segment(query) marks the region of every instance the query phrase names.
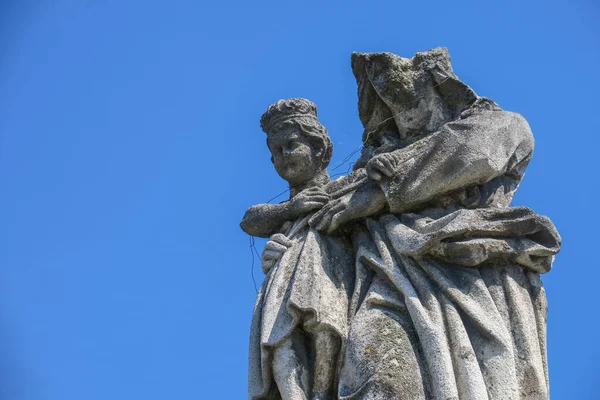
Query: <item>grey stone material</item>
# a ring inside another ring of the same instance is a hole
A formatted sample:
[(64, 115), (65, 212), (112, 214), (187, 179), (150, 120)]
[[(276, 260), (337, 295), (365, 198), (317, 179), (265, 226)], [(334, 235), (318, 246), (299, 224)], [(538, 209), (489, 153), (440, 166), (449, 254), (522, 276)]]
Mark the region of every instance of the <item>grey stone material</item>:
[(316, 105), (305, 99), (289, 99), (280, 101), (270, 106), (261, 119), (261, 125), (267, 134), (267, 143), (271, 152), (274, 166), (279, 175), (290, 184), (290, 200), (280, 204), (262, 204), (251, 207), (246, 213), (241, 225), (247, 233), (270, 238), (262, 255), (262, 268), (267, 275), (258, 295), (254, 310), (251, 332), (249, 363), (249, 399), (306, 399), (311, 398), (330, 399), (335, 397), (341, 350), (348, 334), (348, 303), (353, 285), (353, 254), (350, 239), (323, 235), (307, 224), (308, 216), (336, 196), (325, 188), (330, 181), (326, 169), (331, 157), (332, 145), (326, 130), (317, 119)]
[(546, 349), (546, 297), (540, 275), (549, 271), (562, 241), (551, 220), (525, 207), (509, 206), (533, 153), (534, 139), (525, 118), (477, 95), (453, 73), (447, 49), (437, 48), (406, 59), (390, 53), (352, 54), (352, 68), (357, 81), (359, 116), (364, 128), (362, 154), (351, 174), (331, 182), (325, 169), (331, 156), (331, 143), (317, 119), (316, 106), (305, 99), (283, 100), (270, 107), (261, 121), (277, 172), (290, 183), (291, 199), (281, 204), (252, 206), (240, 225), (248, 233), (270, 238), (263, 254), (263, 270), (268, 273), (257, 300), (251, 331), (249, 399), (549, 399)]

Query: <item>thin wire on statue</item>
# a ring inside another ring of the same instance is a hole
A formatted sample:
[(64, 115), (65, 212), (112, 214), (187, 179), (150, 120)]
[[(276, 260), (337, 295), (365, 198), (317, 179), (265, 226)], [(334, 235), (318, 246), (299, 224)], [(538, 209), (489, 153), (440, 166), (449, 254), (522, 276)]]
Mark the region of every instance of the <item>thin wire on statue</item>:
[[(251, 265), (251, 275), (254, 287), (257, 294), (258, 294), (257, 284), (254, 273), (255, 261), (255, 254), (260, 262), (261, 258), (256, 247), (255, 241), (255, 237), (251, 235), (248, 235), (250, 239), (251, 256), (252, 260)], [(342, 162), (331, 170), (334, 171), (342, 166), (346, 163), (350, 161), (351, 157), (355, 155), (357, 152), (361, 151), (364, 146), (360, 146), (360, 147), (351, 152), (349, 155), (344, 158)], [(288, 188), (272, 198), (265, 203), (269, 203), (274, 200), (286, 193), (291, 189)], [(351, 162), (346, 174), (348, 174), (354, 164), (355, 163)], [(345, 174), (343, 172), (338, 174), (332, 175), (332, 177), (343, 175)]]
[[(260, 262), (261, 258), (256, 248), (255, 241), (255, 237), (251, 235), (248, 235), (250, 239), (250, 244), (252, 261), (251, 266), (251, 273), (252, 279), (256, 293), (258, 294), (258, 291), (254, 273), (255, 257), (254, 259), (255, 254)], [(348, 162), (355, 154), (364, 149), (364, 144), (355, 149), (349, 154), (337, 165), (331, 170), (332, 172), (338, 169)], [(283, 191), (277, 195), (273, 197), (266, 202), (267, 204), (281, 196), (291, 190), (288, 187), (287, 189)], [(370, 137), (376, 130), (376, 129), (367, 133), (366, 137), (363, 143), (366, 143)], [(355, 162), (351, 162), (345, 174), (349, 174)], [(340, 173), (331, 176), (332, 178), (338, 176), (344, 175), (344, 171)], [(383, 121), (382, 123), (386, 122), (396, 116), (394, 115)]]
[(250, 235), (248, 235), (250, 239), (250, 246), (252, 262), (251, 269), (251, 275), (255, 290), (258, 295), (258, 291), (254, 274), (254, 263), (255, 265), (254, 252), (256, 251), (255, 247), (254, 236)]

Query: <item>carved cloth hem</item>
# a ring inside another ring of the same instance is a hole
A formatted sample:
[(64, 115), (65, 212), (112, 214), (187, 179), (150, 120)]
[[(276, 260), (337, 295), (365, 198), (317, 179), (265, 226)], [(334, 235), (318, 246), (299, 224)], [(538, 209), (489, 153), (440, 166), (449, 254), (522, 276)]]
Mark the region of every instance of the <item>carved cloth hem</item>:
[(339, 385), (339, 400), (420, 399), (547, 399), (549, 395), (546, 347), (546, 297), (539, 274), (549, 271), (553, 257), (560, 249), (560, 237), (550, 220), (524, 207), (459, 210), (436, 220), (414, 214), (386, 215), (376, 220), (367, 220), (366, 229), (357, 229), (354, 239), (356, 251), (356, 284), (351, 306), (351, 324)]
[(294, 330), (300, 328), (306, 333), (313, 334), (321, 330), (331, 330), (344, 344), (348, 329), (348, 310), (349, 298), (353, 285), (353, 252), (349, 241), (339, 238), (324, 236), (306, 226), (294, 235), (293, 244), (284, 254), (280, 260), (268, 273), (257, 297), (252, 322), (249, 355), (249, 399), (276, 399), (272, 370), (272, 350), (289, 338)]

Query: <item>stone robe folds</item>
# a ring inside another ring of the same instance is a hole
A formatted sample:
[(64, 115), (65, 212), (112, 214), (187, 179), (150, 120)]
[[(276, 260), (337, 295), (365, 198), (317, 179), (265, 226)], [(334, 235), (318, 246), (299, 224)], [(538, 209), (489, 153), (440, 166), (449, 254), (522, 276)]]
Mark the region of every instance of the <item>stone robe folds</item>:
[[(389, 213), (366, 221), (355, 229), (356, 283), (351, 303), (351, 323), (339, 385), (339, 398), (344, 400), (427, 399), (548, 399), (549, 393), (546, 348), (546, 297), (539, 275), (548, 271), (560, 246), (560, 237), (550, 220), (524, 207), (508, 207), (533, 151), (533, 137), (526, 121), (519, 114), (503, 111), (489, 100), (477, 97), (449, 72), (438, 81), (454, 86), (438, 89), (455, 95), (451, 104), (460, 106), (452, 112), (451, 121), (441, 125), (437, 130), (391, 152), (394, 174), (379, 181), (389, 206)], [(377, 71), (377, 54), (374, 59), (353, 60), (359, 85), (363, 124), (368, 127), (370, 118), (385, 118), (393, 113), (393, 72), (387, 54), (385, 69)], [(373, 102), (389, 105), (392, 111), (377, 109)], [(365, 96), (373, 100), (365, 107)], [(387, 92), (378, 90), (379, 83)]]
[(281, 399), (273, 379), (272, 362), (273, 350), (290, 337), (295, 330), (313, 334), (320, 330), (329, 330), (339, 338), (341, 343), (345, 342), (348, 329), (348, 304), (353, 285), (353, 266), (352, 249), (348, 240), (324, 236), (307, 226), (308, 216), (297, 221), (287, 234), (294, 243), (268, 273), (259, 292), (254, 310), (252, 322), (249, 355), (249, 399)]

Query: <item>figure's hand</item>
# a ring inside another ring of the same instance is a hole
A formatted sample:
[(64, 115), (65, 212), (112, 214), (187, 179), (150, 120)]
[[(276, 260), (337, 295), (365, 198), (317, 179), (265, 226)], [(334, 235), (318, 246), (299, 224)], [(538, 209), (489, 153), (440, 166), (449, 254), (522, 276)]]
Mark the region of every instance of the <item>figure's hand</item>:
[(329, 195), (320, 187), (311, 187), (300, 192), (290, 200), (290, 210), (295, 217), (304, 216), (311, 212), (322, 208), (330, 199)]
[(338, 199), (332, 201), (318, 211), (309, 221), (309, 225), (318, 231), (330, 234), (335, 231), (338, 227), (350, 221), (375, 215), (386, 207), (386, 199), (384, 194), (380, 188), (375, 183), (370, 183)]
[(263, 251), (261, 259), (261, 266), (264, 273), (267, 274), (270, 270), (281, 258), (287, 249), (292, 245), (292, 241), (283, 234), (279, 233), (271, 236), (270, 239), (266, 244)]
[(391, 177), (394, 173), (396, 169), (397, 165), (397, 161), (395, 156), (391, 153), (384, 153), (375, 156), (367, 163), (366, 168), (367, 173), (370, 178), (374, 181), (379, 181), (384, 177)]

